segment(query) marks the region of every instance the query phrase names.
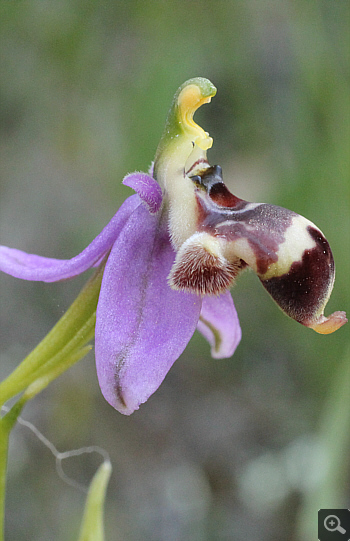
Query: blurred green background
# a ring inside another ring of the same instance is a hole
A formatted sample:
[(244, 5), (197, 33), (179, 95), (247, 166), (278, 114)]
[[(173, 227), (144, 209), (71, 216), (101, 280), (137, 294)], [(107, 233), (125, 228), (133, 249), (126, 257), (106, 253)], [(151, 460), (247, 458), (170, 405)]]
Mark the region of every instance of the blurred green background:
[[(350, 4), (347, 0), (185, 1), (0, 0), (0, 137), (0, 243), (51, 257), (69, 258), (82, 250), (107, 223), (131, 191), (120, 184), (125, 173), (148, 169), (154, 155), (174, 92), (187, 78), (207, 76), (218, 88), (217, 96), (197, 113), (196, 120), (215, 138), (208, 160), (223, 167), (224, 179), (231, 191), (241, 198), (284, 206), (306, 216), (320, 227), (332, 246), (337, 269), (335, 288), (325, 313), (349, 309), (350, 43)], [(24, 409), (23, 416), (35, 424), (61, 451), (87, 445), (99, 444), (109, 452), (114, 468), (108, 492), (105, 517), (107, 541), (247, 541), (310, 541), (317, 538), (317, 508), (350, 507), (349, 417), (350, 405), (348, 326), (329, 336), (320, 336), (285, 317), (267, 295), (254, 275), (246, 272), (232, 291), (242, 326), (243, 338), (232, 360), (211, 360), (208, 346), (197, 333), (160, 388), (141, 409), (128, 418), (117, 413), (104, 401), (98, 386), (92, 354), (60, 378)], [(8, 540), (63, 541), (76, 539), (85, 496), (59, 479), (51, 453), (26, 429), (18, 425), (11, 438), (6, 530)], [(4, 378), (53, 326), (86, 281), (86, 276), (57, 284), (29, 283), (1, 275), (1, 331), (0, 374)], [(75, 479), (88, 484), (99, 462), (82, 456), (65, 468)]]

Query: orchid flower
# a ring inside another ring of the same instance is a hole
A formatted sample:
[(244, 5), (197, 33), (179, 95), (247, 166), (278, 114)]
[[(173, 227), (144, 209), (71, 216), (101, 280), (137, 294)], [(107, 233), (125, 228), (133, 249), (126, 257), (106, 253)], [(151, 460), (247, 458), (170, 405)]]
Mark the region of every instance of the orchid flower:
[(193, 121), (194, 112), (203, 104), (209, 102), (217, 91), (211, 82), (201, 77), (184, 82), (175, 95), (150, 174), (136, 172), (125, 177), (123, 183), (137, 192), (125, 201), (111, 221), (83, 252), (69, 260), (60, 260), (29, 254), (4, 246), (0, 247), (0, 270), (22, 279), (49, 282), (71, 278), (94, 266), (105, 265), (96, 314), (95, 353), (99, 383), (106, 400), (121, 413), (130, 414), (149, 398), (162, 382), (175, 360), (179, 357), (197, 328), (210, 343), (212, 356), (216, 358), (231, 357), (241, 338), (239, 322), (229, 289), (243, 269), (249, 267), (257, 274), (262, 284), (285, 313), (302, 324), (324, 334), (333, 332), (347, 321), (344, 312), (337, 312), (326, 318), (323, 313), (334, 283), (334, 263), (329, 244), (319, 229), (311, 222), (294, 212), (268, 204), (246, 202), (231, 194), (223, 182), (221, 166), (209, 166), (207, 151), (212, 145), (213, 139)]

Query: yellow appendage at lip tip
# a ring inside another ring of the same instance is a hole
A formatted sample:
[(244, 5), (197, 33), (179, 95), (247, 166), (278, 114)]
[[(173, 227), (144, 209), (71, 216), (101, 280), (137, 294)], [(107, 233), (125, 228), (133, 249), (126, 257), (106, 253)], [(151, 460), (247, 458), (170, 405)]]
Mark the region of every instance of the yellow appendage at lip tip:
[(339, 312), (335, 312), (328, 317), (323, 316), (323, 315), (319, 317), (317, 321), (312, 324), (308, 325), (307, 326), (315, 331), (320, 334), (330, 334), (336, 331), (348, 321), (346, 317), (346, 313), (342, 311), (337, 311)]

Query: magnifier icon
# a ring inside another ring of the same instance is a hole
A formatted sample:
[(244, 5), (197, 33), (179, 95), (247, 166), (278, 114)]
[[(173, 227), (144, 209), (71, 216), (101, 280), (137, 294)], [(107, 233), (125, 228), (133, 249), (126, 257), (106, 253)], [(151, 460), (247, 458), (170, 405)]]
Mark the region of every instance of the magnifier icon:
[(335, 515), (329, 515), (325, 518), (324, 522), (324, 526), (327, 530), (331, 532), (338, 531), (342, 534), (343, 534), (347, 533), (345, 529), (341, 527), (340, 523), (340, 519)]

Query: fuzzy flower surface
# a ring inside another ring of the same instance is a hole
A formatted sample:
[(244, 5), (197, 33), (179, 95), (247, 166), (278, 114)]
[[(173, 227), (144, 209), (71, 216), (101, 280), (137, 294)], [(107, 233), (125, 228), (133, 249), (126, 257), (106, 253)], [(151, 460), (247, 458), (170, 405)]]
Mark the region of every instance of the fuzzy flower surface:
[(336, 330), (347, 321), (344, 312), (336, 312), (327, 318), (323, 313), (334, 284), (334, 263), (329, 245), (321, 231), (311, 222), (294, 212), (268, 204), (246, 202), (230, 193), (223, 182), (221, 166), (209, 166), (206, 152), (212, 145), (212, 138), (193, 121), (194, 112), (215, 95), (216, 89), (208, 79), (196, 78), (185, 82), (176, 92), (150, 174), (136, 172), (124, 178), (123, 183), (137, 192), (125, 201), (111, 221), (83, 252), (69, 260), (57, 260), (27, 253), (0, 245), (0, 270), (21, 279), (51, 282), (71, 278), (104, 262), (105, 266), (96, 314), (95, 351), (98, 378), (103, 395), (112, 406), (124, 414), (130, 414), (151, 396), (160, 385), (174, 362), (181, 355), (197, 327), (210, 344), (212, 356), (217, 359), (232, 356), (241, 338), (241, 329), (229, 289), (240, 272), (248, 267), (256, 273), (264, 287), (287, 315), (320, 333), (327, 334)]

